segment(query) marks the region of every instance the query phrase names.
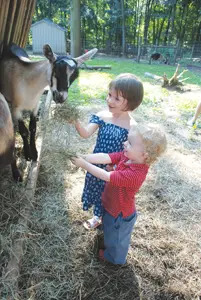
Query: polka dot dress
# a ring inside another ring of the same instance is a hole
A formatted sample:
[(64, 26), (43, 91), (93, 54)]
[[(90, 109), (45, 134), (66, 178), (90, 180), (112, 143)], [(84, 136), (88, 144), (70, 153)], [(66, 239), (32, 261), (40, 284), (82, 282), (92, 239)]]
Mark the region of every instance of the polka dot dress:
[[(99, 125), (99, 129), (97, 139), (96, 145), (93, 153), (107, 153), (118, 152), (123, 150), (123, 142), (127, 140), (128, 130), (113, 124), (105, 122), (96, 115), (92, 115), (91, 120), (90, 118), (90, 123), (95, 123)], [(101, 196), (104, 189), (105, 182), (95, 177), (87, 172), (85, 180), (85, 184), (82, 197), (83, 206), (83, 210), (86, 211), (93, 206), (94, 208), (94, 215), (98, 216), (102, 216)], [(98, 166), (105, 169), (105, 165), (100, 165), (100, 164), (96, 166)]]

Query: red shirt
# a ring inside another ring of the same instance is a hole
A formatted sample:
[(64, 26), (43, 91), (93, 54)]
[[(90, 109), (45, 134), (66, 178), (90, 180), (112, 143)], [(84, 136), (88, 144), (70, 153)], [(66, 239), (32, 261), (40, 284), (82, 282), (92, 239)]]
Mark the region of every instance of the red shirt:
[(138, 191), (145, 179), (149, 168), (149, 166), (145, 164), (133, 164), (135, 163), (125, 164), (129, 160), (121, 151), (116, 153), (110, 153), (109, 155), (113, 164), (117, 164), (115, 171), (111, 172), (110, 181), (106, 183), (104, 191), (102, 195), (102, 202), (103, 206), (107, 212), (116, 218), (121, 212), (124, 218), (134, 213), (136, 209), (135, 204), (135, 195)]

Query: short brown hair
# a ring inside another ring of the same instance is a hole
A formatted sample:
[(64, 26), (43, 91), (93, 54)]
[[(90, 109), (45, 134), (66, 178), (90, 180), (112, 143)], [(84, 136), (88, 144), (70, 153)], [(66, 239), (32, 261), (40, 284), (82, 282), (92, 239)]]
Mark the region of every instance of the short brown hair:
[(134, 75), (130, 73), (123, 73), (119, 75), (109, 83), (109, 89), (114, 88), (118, 94), (121, 93), (123, 98), (127, 99), (128, 104), (127, 105), (126, 109), (130, 111), (132, 111), (138, 107), (141, 103), (144, 95), (144, 90), (142, 82)]

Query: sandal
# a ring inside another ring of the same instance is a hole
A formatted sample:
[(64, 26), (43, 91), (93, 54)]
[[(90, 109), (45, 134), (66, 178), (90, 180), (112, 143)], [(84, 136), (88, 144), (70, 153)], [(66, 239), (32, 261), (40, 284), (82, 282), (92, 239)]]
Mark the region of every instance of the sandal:
[(85, 228), (85, 229), (89, 230), (94, 229), (98, 227), (102, 224), (102, 219), (95, 216), (94, 217), (84, 222), (83, 225)]

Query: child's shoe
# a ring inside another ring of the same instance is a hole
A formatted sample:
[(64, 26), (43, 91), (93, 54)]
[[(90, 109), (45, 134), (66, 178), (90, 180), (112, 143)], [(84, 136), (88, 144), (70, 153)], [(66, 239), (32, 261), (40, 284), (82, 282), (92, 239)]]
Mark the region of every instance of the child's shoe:
[(187, 122), (187, 124), (188, 126), (192, 127), (196, 124), (196, 120), (195, 122), (193, 118), (191, 119)]
[(85, 229), (89, 230), (94, 229), (98, 227), (102, 224), (102, 218), (100, 217), (94, 216), (94, 217), (84, 222), (83, 225), (85, 228)]

